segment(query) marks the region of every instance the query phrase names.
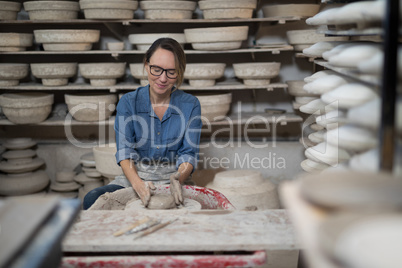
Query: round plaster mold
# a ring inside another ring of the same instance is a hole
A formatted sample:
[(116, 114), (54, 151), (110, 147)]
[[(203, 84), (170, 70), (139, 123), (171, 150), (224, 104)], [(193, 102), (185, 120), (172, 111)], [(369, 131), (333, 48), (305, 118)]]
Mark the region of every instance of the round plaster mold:
[(320, 5), (316, 4), (281, 4), (277, 5), (264, 5), (262, 8), (263, 13), (264, 17), (297, 17), (306, 18), (311, 17), (318, 13), (319, 11)]
[(236, 77), (243, 79), (243, 84), (251, 86), (257, 86), (266, 85), (270, 84), (270, 79), (278, 76), (279, 74), (281, 64), (278, 62), (251, 62), (247, 63), (234, 63), (233, 66)]
[(174, 20), (187, 19), (191, 19), (194, 11), (196, 7), (197, 3), (192, 1), (140, 1), (140, 8), (144, 11), (145, 19), (161, 19)]
[(135, 10), (138, 8), (138, 1), (125, 1), (117, 0), (113, 1), (105, 0), (94, 1), (90, 0), (80, 0), (80, 8), (84, 11), (84, 15), (86, 19), (133, 19)]
[(186, 67), (184, 74), (184, 78), (189, 80), (189, 84), (194, 87), (206, 87), (215, 85), (215, 80), (221, 78), (224, 74), (225, 69), (226, 65), (225, 63), (188, 63)]
[(46, 188), (50, 181), (47, 175), (44, 171), (40, 170), (39, 171), (22, 173), (16, 174), (0, 175), (0, 195), (10, 196), (31, 194), (39, 192)]
[(16, 124), (33, 124), (43, 122), (49, 115), (51, 111), (54, 98), (53, 94), (31, 92), (29, 93), (7, 93), (0, 95), (0, 105), (2, 108), (3, 112), (10, 121)]
[[(12, 1), (0, 1), (0, 20), (17, 20), (17, 15), (18, 13), (21, 9), (21, 3)], [(1, 41), (1, 37), (0, 39)]]
[(252, 18), (253, 12), (257, 5), (257, 0), (234, 0), (230, 1), (220, 0), (206, 0), (204, 1), (199, 1), (198, 4), (201, 11), (202, 9), (204, 19), (231, 19), (238, 18), (243, 19)]
[(201, 112), (202, 120), (208, 122), (218, 121), (224, 119), (230, 109), (230, 105), (232, 100), (232, 93), (227, 93), (225, 94), (199, 94), (195, 95), (200, 102), (201, 108)]
[(100, 35), (100, 30), (86, 29), (46, 29), (44, 30), (34, 30), (35, 39), (37, 43), (42, 43), (44, 50), (49, 51), (83, 51), (92, 49), (92, 44), (99, 41)]
[(50, 185), (50, 189), (54, 191), (61, 192), (68, 192), (77, 190), (81, 187), (78, 183), (74, 181), (64, 182), (53, 181)]
[(65, 101), (68, 107), (70, 114), (78, 121), (92, 122), (97, 121), (102, 121), (107, 119), (111, 116), (115, 109), (115, 104), (117, 101), (117, 96), (113, 94), (65, 94)]
[(19, 63), (0, 63), (0, 86), (16, 86), (19, 84), (19, 80), (24, 78), (28, 75), (29, 71), (29, 64)]
[(68, 84), (68, 79), (76, 75), (77, 73), (77, 63), (30, 63), (32, 74), (36, 77), (42, 79), (42, 84), (45, 86), (62, 86)]
[(115, 155), (117, 151), (115, 142), (110, 144), (106, 144), (93, 147), (93, 151), (95, 159), (96, 165), (96, 170), (104, 176), (108, 178), (113, 178), (119, 175), (120, 175), (124, 174), (121, 168), (116, 162), (116, 160)]
[(192, 47), (197, 50), (228, 50), (237, 49), (241, 47), (242, 41), (247, 40), (248, 36), (248, 26), (229, 26), (225, 27), (220, 27), (198, 28), (192, 28), (184, 30), (187, 42), (192, 44)]
[(130, 34), (128, 37), (130, 43), (136, 45), (137, 50), (145, 51), (149, 49), (149, 48), (157, 39), (165, 37), (171, 38), (175, 40), (180, 44), (183, 46), (187, 42), (186, 39), (185, 34), (181, 33), (145, 33), (143, 34)]
[(14, 138), (12, 139), (7, 139), (5, 143), (3, 145), (6, 149), (11, 150), (22, 150), (30, 148), (36, 145), (37, 143), (30, 138)]
[(32, 46), (33, 44), (33, 34), (29, 33), (9, 33), (3, 32), (1, 33), (0, 34), (0, 51), (23, 51), (27, 49), (25, 48)]
[(23, 3), (25, 11), (27, 11), (29, 16), (30, 20), (63, 20), (78, 19), (78, 13), (80, 9), (78, 3), (73, 1), (27, 1)]
[(122, 62), (114, 63), (105, 62), (103, 63), (79, 63), (79, 70), (81, 74), (84, 78), (90, 79), (91, 86), (112, 86), (116, 84), (116, 79), (124, 76), (125, 72), (126, 62)]
[(108, 42), (106, 45), (108, 50), (113, 51), (123, 51), (124, 49), (124, 42)]
[(36, 157), (34, 158), (29, 158), (31, 159), (25, 158), (21, 160), (23, 161), (10, 161), (12, 160), (4, 161), (0, 162), (0, 170), (6, 173), (22, 173), (29, 172), (35, 170), (39, 168), (43, 165), (45, 164), (45, 162), (42, 158)]

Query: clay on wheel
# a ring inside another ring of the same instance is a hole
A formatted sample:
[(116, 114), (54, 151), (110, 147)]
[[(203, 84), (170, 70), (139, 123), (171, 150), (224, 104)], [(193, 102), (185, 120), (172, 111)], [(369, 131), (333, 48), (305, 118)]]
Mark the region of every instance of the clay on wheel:
[(157, 194), (159, 195), (155, 195), (151, 196), (150, 200), (148, 204), (148, 209), (171, 209), (176, 207), (175, 201), (173, 196), (169, 194)]

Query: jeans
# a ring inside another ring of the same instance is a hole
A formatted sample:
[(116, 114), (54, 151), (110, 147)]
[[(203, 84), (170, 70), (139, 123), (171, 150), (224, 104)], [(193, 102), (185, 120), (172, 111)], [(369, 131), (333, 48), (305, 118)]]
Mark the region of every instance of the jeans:
[(100, 196), (107, 192), (112, 192), (116, 191), (120, 189), (124, 189), (125, 187), (119, 185), (113, 184), (109, 184), (104, 186), (96, 188), (87, 193), (83, 200), (83, 209), (86, 210), (92, 206), (98, 198)]

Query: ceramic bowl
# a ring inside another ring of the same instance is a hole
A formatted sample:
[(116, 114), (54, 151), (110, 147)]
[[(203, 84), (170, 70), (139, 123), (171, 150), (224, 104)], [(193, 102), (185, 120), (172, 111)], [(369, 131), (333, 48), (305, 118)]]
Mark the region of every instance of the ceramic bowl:
[(98, 145), (100, 146), (93, 147), (93, 151), (95, 159), (96, 165), (96, 170), (104, 176), (108, 178), (115, 179), (113, 178), (124, 173), (121, 168), (116, 162), (115, 154), (117, 152), (115, 143), (109, 143), (111, 144)]
[(146, 33), (144, 34), (130, 34), (128, 37), (130, 43), (135, 45), (138, 50), (144, 51), (148, 50), (152, 43), (158, 39), (164, 37), (168, 37), (174, 39), (180, 44), (183, 46), (186, 42), (185, 34), (181, 33)]
[(11, 196), (32, 194), (41, 191), (46, 188), (50, 180), (46, 173), (42, 170), (38, 170), (40, 171), (31, 172), (16, 174), (0, 175), (0, 195)]
[(203, 122), (209, 122), (218, 121), (224, 119), (230, 109), (230, 105), (232, 100), (232, 93), (227, 93), (225, 94), (212, 94), (214, 95), (206, 94), (203, 95), (199, 94), (194, 95), (199, 99), (201, 106), (201, 114)]
[(84, 15), (86, 19), (133, 19), (135, 10), (138, 8), (138, 1), (126, 1), (116, 0), (112, 1), (104, 0), (95, 1), (89, 0), (80, 0), (80, 8), (84, 11)]
[(65, 94), (65, 101), (68, 106), (69, 112), (77, 121), (83, 121), (87, 122), (102, 121), (107, 119), (111, 116), (115, 109), (115, 105), (117, 101), (117, 96), (113, 94)]
[(310, 47), (313, 44), (324, 41), (345, 41), (349, 40), (349, 36), (326, 36), (325, 34), (317, 32), (317, 29), (310, 29), (306, 30), (295, 30), (287, 31), (286, 34), (289, 44), (293, 45), (295, 50), (297, 51), (301, 51), (306, 48)]
[(36, 77), (42, 79), (42, 84), (45, 86), (62, 86), (68, 84), (68, 79), (76, 75), (77, 71), (77, 63), (30, 63), (32, 74)]
[(42, 43), (44, 50), (49, 51), (84, 51), (92, 49), (92, 44), (99, 41), (100, 35), (100, 30), (84, 29), (76, 30), (78, 29), (52, 29), (50, 30), (46, 29), (44, 30), (34, 30), (35, 39), (37, 43)]
[(148, 76), (147, 72), (144, 67), (144, 64), (142, 63), (135, 63), (129, 65), (130, 71), (134, 78), (139, 79), (142, 86), (148, 85)]
[(49, 115), (51, 111), (54, 98), (54, 94), (36, 93), (32, 92), (30, 93), (7, 93), (0, 95), (0, 105), (4, 113), (8, 119), (12, 122), (16, 124), (33, 124), (43, 122)]
[(184, 78), (189, 80), (189, 85), (196, 87), (206, 87), (215, 85), (215, 80), (221, 78), (224, 74), (225, 69), (226, 65), (225, 63), (188, 63), (185, 70), (184, 74)]
[(29, 158), (9, 159), (10, 160), (0, 162), (0, 170), (4, 172), (5, 173), (12, 174), (30, 172), (36, 170), (45, 164), (44, 160), (43, 159), (38, 157), (33, 157), (35, 158)]
[(27, 1), (23, 3), (25, 11), (27, 11), (29, 16), (30, 20), (64, 20), (77, 19), (80, 8), (78, 3), (73, 1)]
[(108, 50), (115, 51), (120, 51), (124, 50), (124, 42), (108, 42), (106, 45)]
[(17, 15), (18, 13), (21, 9), (21, 4), (20, 2), (6, 1), (0, 1), (0, 20), (17, 20)]
[(246, 85), (255, 86), (266, 85), (270, 84), (270, 79), (278, 76), (279, 74), (281, 63), (277, 62), (251, 62), (247, 63), (237, 63), (233, 64), (235, 74), (238, 78), (243, 79), (243, 83)]
[(320, 6), (321, 5), (313, 4), (281, 4), (279, 5), (264, 5), (262, 8), (263, 13), (264, 17), (285, 17), (292, 16), (304, 18), (311, 17), (318, 13)]
[(27, 47), (28, 47), (32, 46), (33, 42), (33, 34), (27, 33), (6, 33), (2, 32), (4, 33), (0, 33), (0, 51), (9, 52), (25, 51)]
[(185, 29), (184, 32), (187, 42), (192, 44), (192, 47), (197, 50), (226, 50), (237, 49), (241, 47), (242, 41), (247, 40), (248, 36), (248, 26), (228, 26), (226, 27), (219, 27), (199, 28), (195, 28)]
[(82, 63), (78, 64), (80, 73), (83, 77), (89, 79), (92, 86), (111, 86), (116, 84), (116, 79), (124, 76), (125, 72), (126, 63), (122, 62), (112, 63), (105, 62), (103, 63)]
[(15, 138), (11, 139), (7, 139), (5, 143), (3, 145), (6, 149), (11, 150), (22, 150), (30, 148), (36, 145), (36, 142), (34, 141), (30, 138)]
[(204, 19), (227, 19), (240, 18), (244, 19), (248, 18), (252, 18), (253, 12), (257, 5), (257, 0), (234, 0), (230, 1), (220, 0), (209, 0), (207, 1), (200, 1), (198, 2), (200, 10), (202, 10)]
[(174, 20), (187, 19), (191, 19), (194, 11), (196, 7), (197, 3), (192, 1), (140, 1), (140, 9), (144, 10), (144, 14), (146, 19), (161, 19)]
[(29, 71), (29, 64), (19, 63), (0, 63), (0, 86), (15, 86), (19, 85), (19, 80), (24, 78), (28, 75)]

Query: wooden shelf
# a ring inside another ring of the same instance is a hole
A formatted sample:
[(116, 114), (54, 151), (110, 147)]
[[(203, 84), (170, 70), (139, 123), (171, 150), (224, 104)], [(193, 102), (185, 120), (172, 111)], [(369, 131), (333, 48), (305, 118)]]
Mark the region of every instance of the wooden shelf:
[(363, 82), (367, 83), (373, 86), (380, 86), (381, 82), (379, 78), (373, 75), (365, 74), (360, 74), (357, 69), (347, 68), (335, 67), (331, 65), (326, 61), (324, 60), (315, 60), (314, 63), (328, 69), (332, 70), (341, 74), (360, 81)]
[(327, 35), (344, 36), (378, 36), (383, 35), (383, 29), (381, 28), (370, 28), (366, 29), (359, 29), (339, 30), (327, 30), (323, 32)]
[[(281, 125), (285, 125), (289, 122), (302, 122), (302, 118), (300, 116), (290, 113), (281, 114), (255, 113), (243, 113), (239, 114), (234, 114), (230, 115), (225, 119), (221, 121), (215, 121), (210, 123), (211, 126), (225, 126), (233, 124), (235, 125), (252, 124), (275, 123)], [(30, 126), (69, 126), (67, 125), (75, 126), (81, 126), (104, 125), (113, 125), (115, 120), (114, 115), (105, 121), (89, 122), (82, 122), (74, 120), (67, 120), (66, 122), (66, 117), (64, 116), (51, 115), (47, 120), (38, 124), (33, 124)], [(0, 118), (0, 125), (7, 125), (22, 126), (13, 123), (3, 117), (4, 118)], [(206, 125), (204, 122), (204, 128)]]
[(296, 235), (300, 241), (305, 253), (307, 263), (309, 268), (343, 268), (332, 262), (324, 253), (323, 253), (319, 244), (318, 235), (317, 231), (319, 226), (325, 219), (329, 215), (325, 211), (317, 207), (313, 206), (303, 199), (300, 193), (300, 182), (296, 180), (294, 181), (289, 181), (282, 183), (279, 189), (280, 196), (283, 203), (289, 214), (289, 216), (293, 223), (295, 229)]
[[(120, 55), (132, 55), (136, 54), (143, 55), (147, 51), (133, 50), (116, 51), (104, 50), (90, 50), (86, 51), (29, 51), (7, 52), (0, 52), (0, 55), (110, 55), (114, 57), (118, 57)], [(186, 55), (195, 54), (222, 54), (245, 53), (249, 53), (270, 52), (273, 54), (280, 54), (281, 51), (292, 51), (294, 50), (293, 46), (287, 45), (282, 46), (269, 48), (244, 48), (232, 50), (218, 50), (214, 51), (196, 50), (184, 50)]]
[[(117, 84), (113, 86), (91, 86), (90, 84), (76, 83), (71, 83), (65, 86), (54, 86), (48, 87), (41, 84), (35, 83), (22, 83), (18, 86), (6, 87), (0, 87), (0, 89), (16, 91), (30, 91), (34, 90), (43, 91), (88, 91), (107, 90), (111, 92), (126, 91), (131, 91), (136, 89), (141, 86), (140, 84), (130, 83), (123, 83)], [(239, 82), (231, 82), (220, 82), (213, 86), (203, 87), (193, 87), (188, 84), (184, 83), (180, 88), (181, 90), (190, 91), (222, 91), (245, 90), (265, 90), (272, 91), (275, 89), (283, 89), (287, 88), (287, 83), (273, 83), (268, 85), (260, 86), (248, 86), (243, 84)]]

